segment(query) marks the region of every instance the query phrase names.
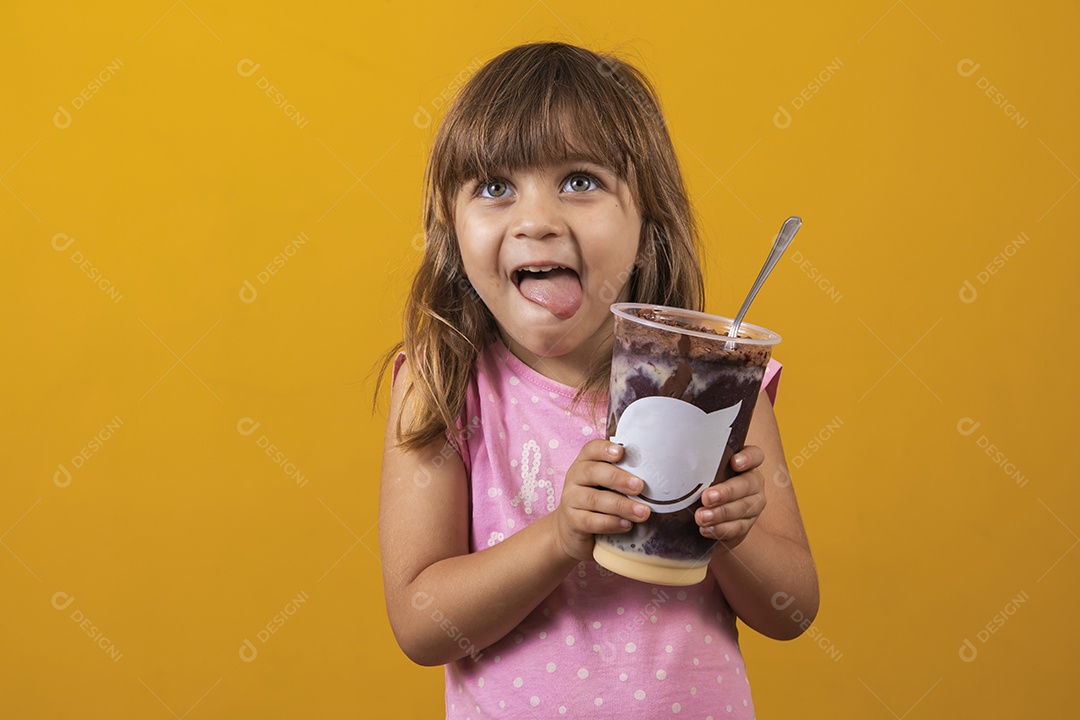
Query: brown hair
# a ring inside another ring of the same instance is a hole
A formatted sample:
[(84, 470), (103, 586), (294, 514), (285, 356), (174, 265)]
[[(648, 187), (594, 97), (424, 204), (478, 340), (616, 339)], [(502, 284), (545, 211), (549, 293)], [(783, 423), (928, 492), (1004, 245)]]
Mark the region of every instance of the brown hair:
[[(409, 361), (410, 383), (403, 396), (416, 412), (410, 427), (396, 427), (398, 443), (407, 450), (430, 444), (449, 428), (455, 433), (478, 352), (498, 337), (496, 322), (465, 276), (455, 231), (453, 211), (456, 193), (467, 182), (486, 179), (497, 171), (539, 167), (571, 157), (592, 161), (615, 172), (626, 183), (643, 218), (638, 256), (629, 277), (631, 301), (703, 310), (703, 280), (697, 256), (697, 233), (676, 155), (652, 85), (638, 69), (617, 59), (563, 43), (539, 43), (514, 47), (488, 62), (464, 86), (439, 126), (427, 165), (424, 183), (425, 251), (404, 310), (403, 340), (384, 357), (379, 383), (399, 350), (404, 349)], [(606, 389), (611, 358), (599, 358), (577, 398)]]

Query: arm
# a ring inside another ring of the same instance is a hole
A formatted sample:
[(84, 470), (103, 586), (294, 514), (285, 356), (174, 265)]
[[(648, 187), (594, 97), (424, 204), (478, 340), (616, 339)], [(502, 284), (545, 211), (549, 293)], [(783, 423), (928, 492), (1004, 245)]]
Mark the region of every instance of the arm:
[(747, 435), (746, 448), (732, 459), (734, 469), (744, 471), (706, 492), (705, 507), (697, 512), (703, 534), (720, 538), (709, 566), (731, 607), (748, 626), (774, 639), (791, 639), (800, 635), (816, 615), (820, 601), (817, 575), (783, 453), (779, 431), (770, 399), (763, 391), (759, 396)]
[[(554, 590), (576, 563), (591, 554), (592, 532), (619, 532), (619, 518), (605, 513), (614, 511), (635, 519), (632, 501), (585, 485), (607, 484), (626, 493), (631, 477), (603, 461), (608, 443), (588, 443), (568, 473), (560, 507), (494, 546), (470, 554), (468, 484), (462, 458), (441, 439), (415, 452), (399, 449), (393, 432), (399, 414), (407, 426), (412, 411), (402, 403), (403, 389), (408, 386), (407, 362), (399, 372), (392, 393), (381, 480), (379, 529), (385, 597), (391, 625), (400, 647), (413, 661), (423, 665), (443, 665), (468, 655), (472, 647), (485, 648), (505, 636)], [(577, 524), (565, 531), (570, 520)]]

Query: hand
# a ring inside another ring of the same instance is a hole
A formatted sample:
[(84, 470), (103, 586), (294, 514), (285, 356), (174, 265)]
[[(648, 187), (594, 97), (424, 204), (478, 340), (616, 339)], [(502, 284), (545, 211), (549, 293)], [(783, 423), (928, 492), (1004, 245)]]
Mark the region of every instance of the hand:
[(616, 534), (628, 531), (634, 522), (640, 522), (649, 517), (649, 507), (624, 496), (636, 496), (643, 488), (643, 481), (611, 464), (622, 457), (623, 449), (620, 445), (604, 440), (594, 440), (585, 444), (566, 475), (559, 505), (554, 512), (557, 544), (570, 558), (579, 561), (591, 559), (595, 534)]
[(738, 474), (707, 489), (702, 496), (702, 507), (696, 511), (695, 517), (702, 535), (722, 541), (722, 545), (729, 550), (739, 544), (747, 535), (766, 505), (765, 480), (759, 469), (764, 460), (764, 452), (760, 447), (748, 445), (732, 457), (730, 465)]

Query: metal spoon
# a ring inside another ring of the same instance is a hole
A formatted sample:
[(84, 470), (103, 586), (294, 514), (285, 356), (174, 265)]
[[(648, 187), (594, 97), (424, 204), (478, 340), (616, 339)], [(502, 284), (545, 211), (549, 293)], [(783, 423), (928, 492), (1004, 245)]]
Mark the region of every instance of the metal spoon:
[(801, 218), (792, 216), (785, 221), (764, 264), (733, 322), (727, 336), (734, 338), (738, 337), (738, 331), (746, 313), (761, 287), (792, 240), (802, 223)]

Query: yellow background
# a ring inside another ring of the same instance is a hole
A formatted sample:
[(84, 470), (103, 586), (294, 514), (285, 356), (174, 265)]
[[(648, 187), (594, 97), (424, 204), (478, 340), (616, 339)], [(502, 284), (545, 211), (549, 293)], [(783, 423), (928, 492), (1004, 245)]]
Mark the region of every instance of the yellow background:
[[(800, 214), (805, 225), (748, 317), (784, 335), (778, 412), (789, 458), (803, 454), (794, 476), (822, 583), (822, 609), (810, 634), (786, 644), (742, 633), (761, 718), (1067, 717), (1077, 708), (1080, 493), (1074, 468), (1080, 199), (1079, 6), (1073, 1), (943, 7), (923, 0), (788, 5), (612, 3), (247, 3), (161, 2), (4, 5), (0, 59), (4, 105), (0, 142), (3, 328), (0, 518), (0, 717), (274, 718), (437, 717), (442, 711), (442, 670), (414, 667), (397, 648), (385, 617), (378, 560), (376, 493), (385, 405), (372, 415), (371, 366), (399, 334), (399, 311), (418, 252), (420, 182), (434, 117), (461, 74), (519, 42), (557, 38), (623, 54), (644, 68), (660, 91), (707, 240), (710, 310), (733, 313), (786, 215)], [(270, 84), (286, 99), (298, 121), (263, 91)]]

